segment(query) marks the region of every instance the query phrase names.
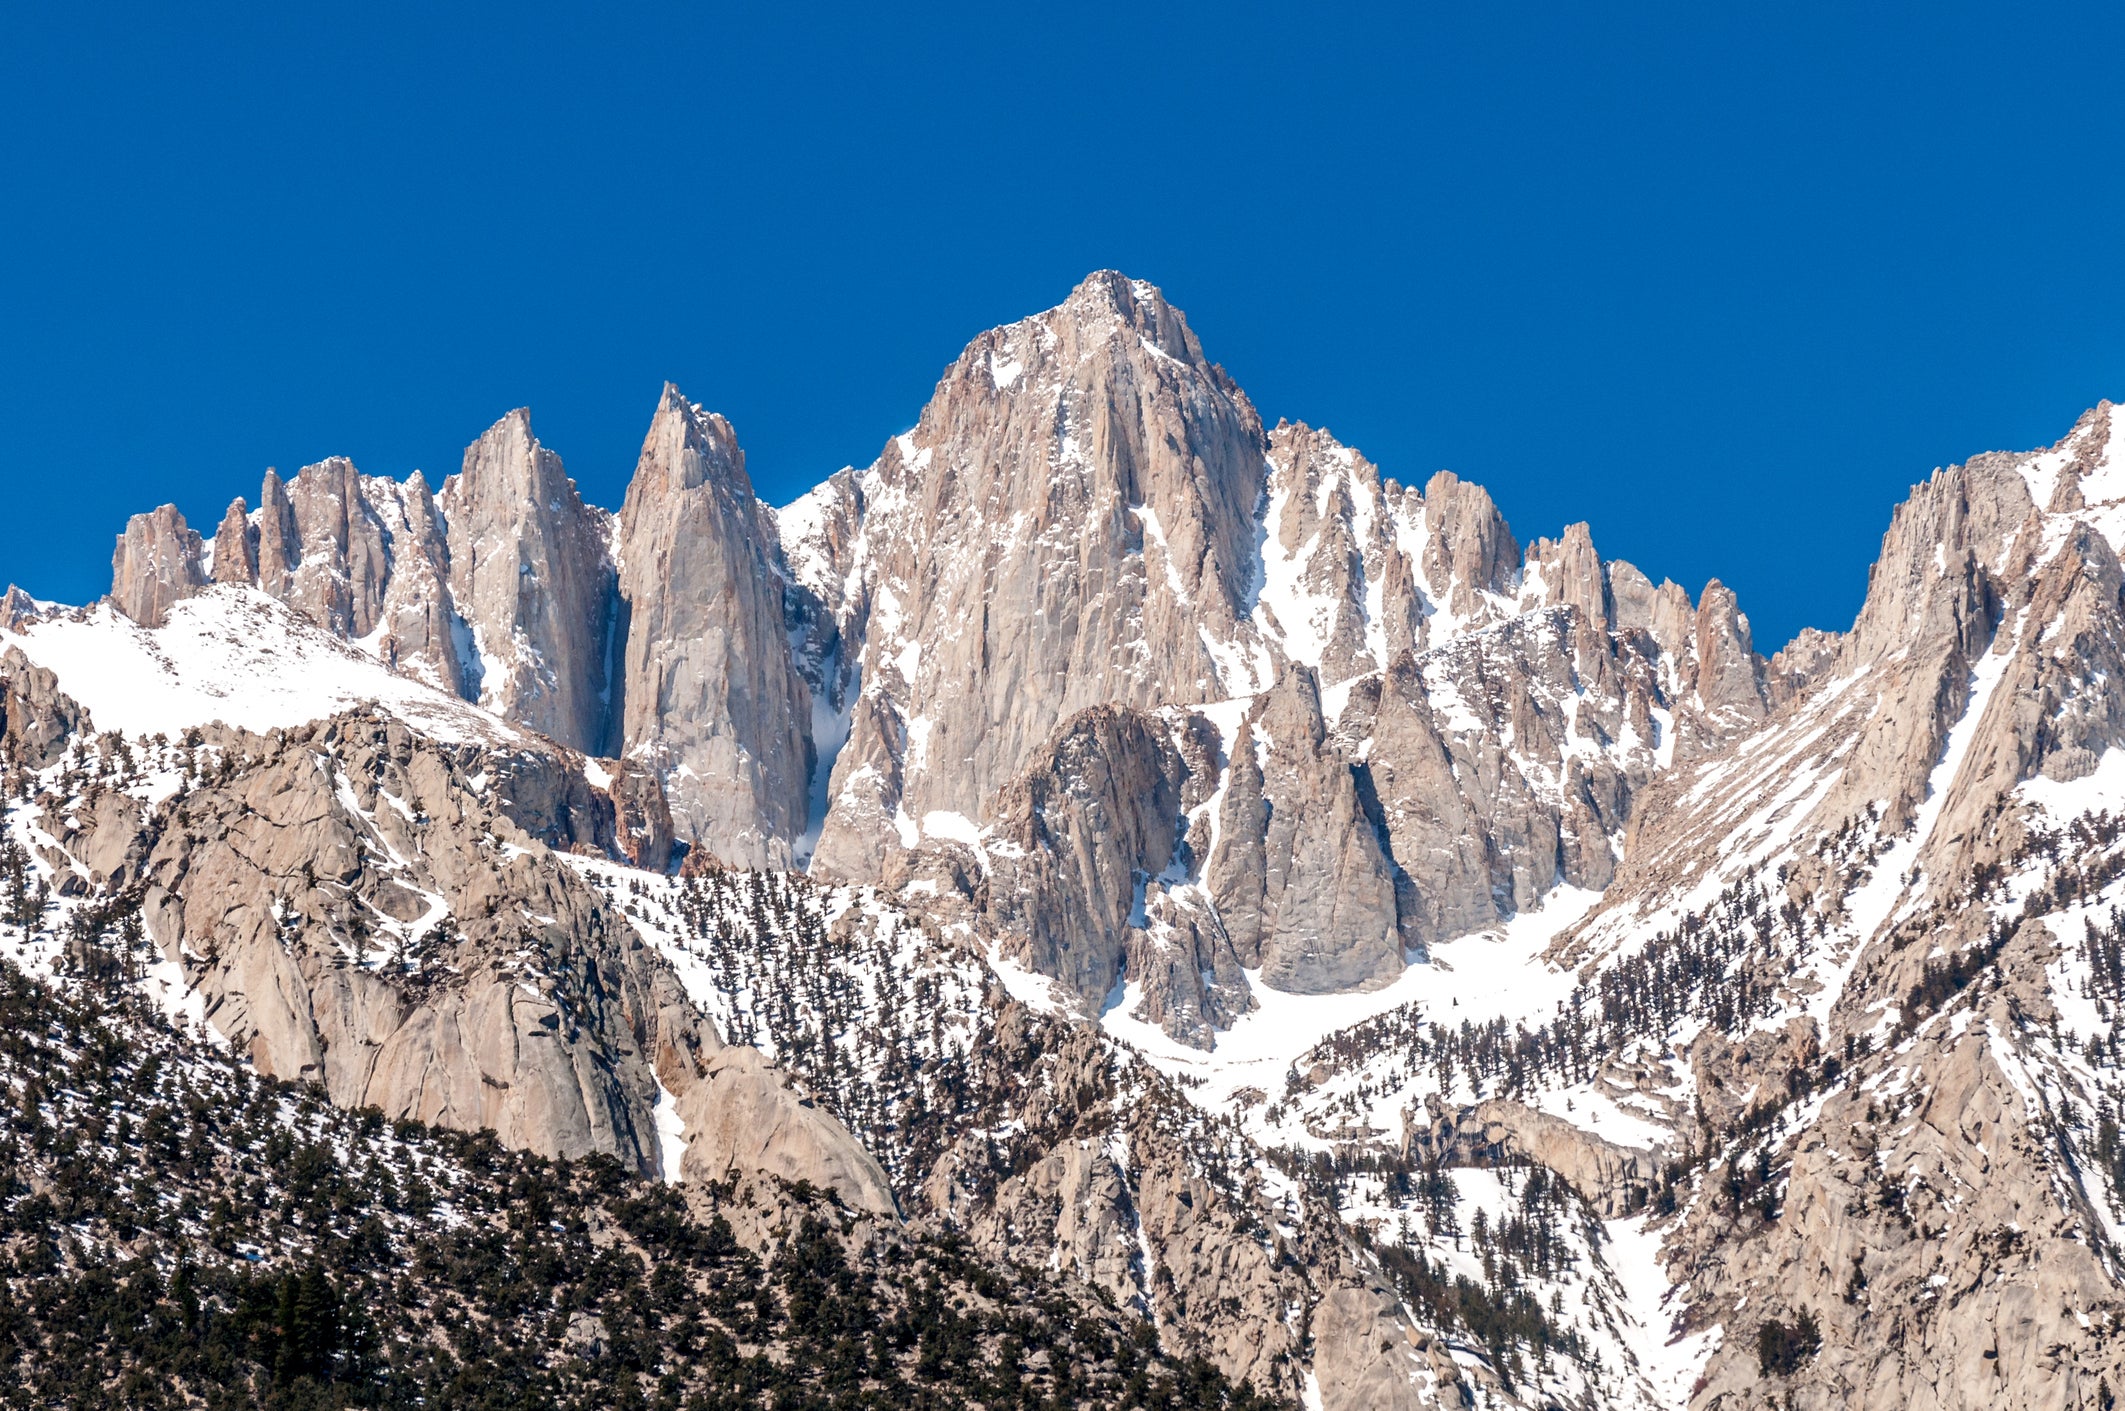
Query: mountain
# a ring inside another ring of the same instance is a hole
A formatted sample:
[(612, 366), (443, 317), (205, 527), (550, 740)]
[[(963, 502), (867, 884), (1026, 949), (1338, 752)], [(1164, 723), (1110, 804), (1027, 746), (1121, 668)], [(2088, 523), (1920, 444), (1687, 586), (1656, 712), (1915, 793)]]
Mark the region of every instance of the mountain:
[[(312, 1143), (367, 1121), (487, 1190), (479, 1209), (515, 1230), (530, 1199), (595, 1249), (625, 1248), (686, 1338), (618, 1345), (613, 1309), (571, 1283), (580, 1244), (508, 1255), (586, 1321), (463, 1305), (523, 1348), (545, 1397), (810, 1395), (821, 1406), (949, 1394), (970, 1405), (2105, 1407), (2124, 1386), (2117, 1007), (2125, 992), (2125, 472), (2105, 402), (2053, 447), (1940, 470), (1894, 512), (1857, 621), (1761, 654), (1734, 594), (1714, 581), (1696, 597), (1598, 552), (1584, 524), (1522, 545), (1483, 490), (1446, 471), (1405, 485), (1318, 427), (1265, 420), (1156, 288), (1102, 271), (1047, 313), (980, 335), (944, 373), (913, 429), (779, 510), (758, 502), (732, 425), (666, 385), (620, 512), (589, 507), (519, 410), (484, 433), (437, 492), (326, 459), (231, 506), (210, 542), (167, 505), (125, 526), (108, 601), (80, 609), (0, 598), (0, 945), (28, 1014), (86, 1014), (112, 1074), (177, 1063), (215, 1091), (284, 1093)], [(302, 1377), (351, 1405), (438, 1383), (462, 1225), (375, 1209), (398, 1264), (351, 1262), (309, 1235), (210, 1271), (201, 1227), (62, 1235), (46, 1193), (65, 1162), (123, 1171), (160, 1150), (122, 1133), (68, 1146), (34, 1128), (6, 1198), (23, 1250), (45, 1241), (1, 1323), (18, 1385), (46, 1394), (89, 1314), (123, 1299), (177, 1337), (97, 1353), (109, 1378), (246, 1357), (242, 1397), (270, 1403)], [(384, 1270), (400, 1291), (295, 1371), (256, 1310), (267, 1288), (366, 1302)], [(156, 1169), (204, 1206), (256, 1165), (261, 1126), (194, 1124), (189, 1167)], [(718, 1292), (742, 1262), (789, 1300), (790, 1324), (750, 1331)], [(328, 1196), (273, 1175), (287, 1224), (313, 1228)], [(964, 1377), (940, 1385), (929, 1339), (950, 1336)], [(858, 1356), (805, 1319), (831, 1305)], [(838, 1379), (776, 1383), (793, 1357)], [(660, 1190), (655, 1238), (626, 1224)]]

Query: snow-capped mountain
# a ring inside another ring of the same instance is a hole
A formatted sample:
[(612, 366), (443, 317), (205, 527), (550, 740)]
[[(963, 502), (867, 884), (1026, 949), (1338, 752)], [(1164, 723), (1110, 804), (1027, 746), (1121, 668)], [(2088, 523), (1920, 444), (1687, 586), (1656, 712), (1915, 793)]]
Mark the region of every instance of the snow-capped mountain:
[(156, 955), (137, 982), (200, 1043), (384, 1117), (476, 1132), (553, 1159), (605, 1153), (710, 1205), (747, 1181), (829, 1193), (845, 1210), (1052, 1274), (1137, 1319), (1162, 1350), (1273, 1400), (1321, 1406), (2099, 1406), (2121, 1388), (2116, 1012), (2125, 870), (2125, 485), (2106, 402), (2053, 448), (1943, 470), (1896, 510), (1855, 625), (1760, 655), (1733, 594), (1715, 582), (1697, 598), (1599, 554), (1582, 524), (1522, 547), (1483, 490), (1443, 471), (1414, 489), (1315, 427), (1264, 420), (1156, 288), (1103, 271), (1050, 311), (979, 336), (945, 373), (914, 429), (780, 510), (757, 502), (731, 425), (666, 386), (620, 513), (588, 507), (520, 410), (487, 431), (437, 493), (325, 460), (232, 506), (210, 544), (170, 506), (134, 518), (117, 544), (111, 598), (85, 609), (0, 599), (0, 742), (7, 756), (6, 944), (33, 971), (73, 976), (96, 936), (131, 925)]

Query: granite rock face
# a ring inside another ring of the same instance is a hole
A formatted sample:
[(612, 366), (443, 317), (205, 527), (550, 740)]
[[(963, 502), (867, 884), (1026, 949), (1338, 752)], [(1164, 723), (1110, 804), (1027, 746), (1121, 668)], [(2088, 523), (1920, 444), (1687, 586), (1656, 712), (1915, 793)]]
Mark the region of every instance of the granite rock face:
[(810, 691), (792, 656), (783, 584), (773, 562), (773, 528), (757, 500), (729, 422), (692, 404), (667, 383), (618, 523), (619, 586), (626, 612), (623, 729), (624, 752), (644, 761), (662, 777), (677, 822), (687, 842), (737, 866), (788, 866), (792, 844), (805, 830), (812, 766)]
[[(684, 842), (736, 865), (787, 865), (806, 830), (813, 791), (811, 679), (837, 704), (853, 695), (854, 654), (839, 647), (836, 611), (805, 592), (783, 563), (773, 514), (756, 500), (728, 424), (666, 388), (620, 519), (584, 504), (558, 458), (534, 438), (526, 411), (503, 418), (467, 449), (462, 468), (436, 496), (418, 471), (402, 482), (361, 474), (343, 457), (315, 463), (287, 481), (268, 470), (255, 513), (238, 498), (221, 521), (211, 558), (211, 581), (259, 588), (335, 635), (363, 644), (387, 665), (591, 756), (633, 755), (655, 772)], [(209, 577), (201, 545), (172, 507), (134, 520), (114, 557), (113, 603), (143, 625), (160, 626), (171, 603), (203, 588)]]
[[(2064, 1407), (2100, 1402), (2125, 1381), (2109, 1322), (2120, 1302), (2110, 1229), (2119, 1195), (2102, 1128), (2077, 1115), (2114, 1106), (2122, 1086), (2112, 1044), (2119, 992), (2106, 954), (2119, 920), (2117, 835), (2098, 764), (2123, 739), (2116, 685), (2125, 614), (2107, 510), (2125, 499), (2108, 441), (2115, 410), (2105, 403), (2054, 448), (1980, 458), (1936, 473), (1895, 512), (1853, 629), (1805, 637), (1771, 664), (1776, 709), (1731, 751), (1708, 751), (1653, 788), (1622, 868), (1594, 913), (1559, 940), (1558, 958), (1598, 970), (1678, 898), (1744, 895), (1754, 879), (1776, 880), (1775, 902), (1729, 983), (1767, 987), (1750, 1022), (1700, 1032), (1678, 1051), (1692, 1120), (1677, 1120), (1670, 1147), (1710, 1172), (1667, 1228), (1662, 1270), (1677, 1287), (1683, 1328), (1717, 1330), (1689, 1400), (1692, 1407)], [(1610, 1079), (1657, 1096), (1669, 1080), (1650, 1072)], [(1688, 914), (1686, 924), (1718, 924), (1719, 903)], [(1757, 1172), (1771, 1195), (1749, 1198)]]
[(833, 1115), (790, 1089), (786, 1075), (778, 1073), (756, 1049), (733, 1045), (710, 1054), (677, 1107), (687, 1140), (681, 1170), (688, 1178), (705, 1182), (724, 1181), (734, 1174), (772, 1176), (793, 1184), (805, 1180), (833, 1191), (847, 1208), (889, 1218), (898, 1217), (897, 1205), (884, 1171)]
[(217, 531), (213, 547), (212, 576), (215, 583), (256, 585), (259, 580), (259, 527), (252, 522), (244, 499), (240, 495), (230, 505)]
[(1092, 1013), (1104, 1001), (1118, 974), (1129, 927), (1150, 879), (1168, 870), (1178, 841), (1183, 764), (1161, 721), (1125, 707), (1097, 707), (1068, 720), (1036, 763), (1003, 791), (995, 835), (984, 848), (990, 865), (985, 881), (988, 924), (1006, 940), (1008, 952), (1038, 973), (1056, 978)]
[(1313, 671), (1293, 666), (1250, 714), (1233, 745), (1234, 764), (1223, 800), (1216, 845), (1204, 877), (1241, 965), (1261, 970), (1264, 982), (1291, 993), (1314, 994), (1378, 988), (1401, 973), (1403, 961), (1396, 916), (1395, 879), (1382, 840), (1360, 802), (1352, 766), (1328, 741)]
[(505, 1141), (553, 1156), (609, 1152), (641, 1170), (657, 1170), (652, 1056), (668, 1048), (688, 1063), (717, 1039), (684, 1002), (682, 989), (601, 898), (470, 786), (463, 764), (393, 721), (354, 716), (269, 739), (242, 736), (224, 743), (243, 762), (220, 784), (188, 794), (180, 809), (155, 819), (141, 877), (147, 930), (204, 998), (204, 1018), (267, 1073), (319, 1081), (337, 1102), (464, 1129), (493, 1128)]
[(478, 700), (498, 713), (590, 754), (609, 754), (619, 638), (607, 518), (585, 506), (559, 460), (532, 435), (528, 411), (519, 409), (497, 423), (466, 451), (461, 471), (446, 481), (438, 501), (448, 525), (449, 585), (456, 607), (473, 637), (467, 667), (477, 664)]
[[(1729, 592), (1715, 583), (1698, 599), (1599, 557), (1583, 525), (1522, 548), (1483, 489), (1444, 471), (1408, 489), (1317, 427), (1262, 421), (1157, 289), (1105, 271), (1049, 312), (979, 337), (948, 370), (914, 430), (779, 512), (758, 503), (729, 423), (665, 388), (618, 521), (586, 505), (520, 410), (488, 429), (443, 489), (360, 476), (346, 460), (318, 462), (285, 484), (269, 472), (255, 514), (234, 505), (217, 536), (214, 577), (256, 585), (399, 668), (591, 755), (627, 755), (658, 776), (679, 842), (730, 865), (807, 865), (820, 877), (873, 881), (923, 872), (911, 856), (1001, 824), (1008, 791), (1081, 711), (1104, 705), (1165, 714), (1171, 729), (1210, 732), (1181, 834), (1223, 826), (1203, 809), (1233, 755), (1237, 715), (1214, 704), (1275, 699), (1293, 671), (1311, 673), (1320, 743), (1280, 750), (1260, 805), (1266, 819), (1291, 794), (1275, 846), (1293, 849), (1302, 889), (1350, 818), (1369, 821), (1338, 867), (1299, 959), (1261, 951), (1259, 910), (1281, 903), (1282, 878), (1240, 885), (1228, 874), (1251, 825), (1238, 813), (1218, 884), (1205, 880), (1211, 841), (1152, 867), (1127, 925), (1099, 953), (1166, 971), (1142, 1001), (1200, 1042), (1237, 1005), (1224, 956), (1262, 960), (1271, 986), (1362, 988), (1392, 979), (1396, 948), (1374, 935), (1385, 876), (1399, 949), (1411, 953), (1532, 909), (1558, 882), (1599, 889), (1612, 875), (1637, 795), (1656, 774), (1760, 723), (1795, 668), (1767, 669)], [(194, 586), (177, 552), (171, 572), (129, 574), (142, 613)], [(1102, 909), (1059, 923), (1088, 935), (1115, 927)], [(1105, 990), (1089, 971), (1064, 981), (1083, 995)]]
[(170, 605), (203, 587), (206, 581), (203, 565), (202, 540), (173, 505), (164, 505), (151, 513), (133, 516), (113, 552), (111, 600), (123, 613), (146, 626), (160, 626), (165, 621)]
[(88, 724), (86, 713), (61, 691), (56, 674), (29, 661), (18, 648), (10, 647), (0, 654), (0, 753), (10, 765), (39, 771), (59, 762), (68, 741)]
[[(1268, 430), (1155, 289), (1102, 273), (1048, 313), (978, 338), (946, 373), (920, 423), (860, 475), (843, 474), (786, 511), (783, 535), (812, 683), (860, 681), (817, 735), (832, 778), (810, 814), (821, 831), (809, 865), (816, 876), (870, 881), (931, 874), (910, 855), (951, 852), (958, 839), (1006, 827), (1008, 782), (1037, 763), (1061, 722), (1100, 701), (1195, 724), (1213, 743), (1177, 832), (1200, 843), (1153, 867), (1125, 935), (1095, 950), (1043, 948), (1032, 963), (1089, 1004), (1129, 972), (1144, 983), (1138, 1011), (1196, 1044), (1248, 1004), (1232, 968), (1259, 965), (1267, 985), (1307, 992), (1379, 987), (1400, 973), (1403, 955), (1535, 909), (1559, 882), (1598, 890), (1612, 878), (1638, 795), (1661, 771), (1762, 721), (1775, 690), (1730, 593), (1714, 583), (1699, 600), (1599, 557), (1583, 524), (1522, 549), (1485, 491), (1442, 471), (1421, 492), (1401, 486), (1324, 431), (1288, 421)], [(1112, 931), (1103, 901), (1069, 924), (1088, 934)], [(1282, 733), (1264, 733), (1263, 708), (1289, 718)], [(1310, 682), (1311, 708), (1297, 707), (1296, 672)], [(828, 672), (855, 643), (857, 671)], [(1147, 793), (1132, 810), (1166, 806)]]
[(1234, 383), (1207, 359), (1181, 316), (1150, 286), (1109, 273), (1091, 277), (1057, 310), (979, 337), (947, 372), (913, 432), (895, 440), (863, 478), (866, 621), (861, 689), (812, 867), (823, 876), (878, 876), (898, 818), (953, 814), (981, 822), (998, 793), (1074, 713), (1102, 703), (1144, 709), (1229, 695), (1207, 641), (1227, 640), (1245, 614), (1263, 466), (1260, 419)]
[[(2125, 442), (2106, 403), (2056, 446), (1938, 471), (1896, 511), (1851, 630), (1806, 633), (1766, 661), (1731, 590), (1690, 593), (1599, 554), (1584, 524), (1523, 544), (1482, 489), (1447, 472), (1405, 487), (1320, 427), (1263, 421), (1154, 288), (1106, 273), (1045, 314), (981, 336), (946, 372), (915, 430), (778, 512), (758, 504), (730, 426), (667, 387), (619, 520), (584, 505), (518, 413), (489, 430), (439, 497), (327, 460), (230, 508), (209, 556), (171, 509), (133, 521), (114, 561), (113, 603), (146, 624), (213, 580), (273, 595), (386, 664), (552, 737), (450, 745), (365, 711), (262, 737), (194, 729), (124, 788), (102, 766), (144, 743), (101, 736), (33, 652), (94, 622), (11, 595), (0, 604), (0, 748), (7, 762), (12, 908), (136, 905), (182, 998), (258, 1064), (356, 1102), (703, 1182), (741, 1175), (826, 1186), (849, 1210), (954, 1233), (988, 1256), (1046, 1267), (1152, 1319), (1161, 1342), (1289, 1402), (1355, 1406), (2083, 1408), (2125, 1393), (2119, 1230), (2125, 1229), (2125, 823), (2115, 752), (2125, 744)], [(37, 913), (21, 941), (82, 962), (87, 942)]]

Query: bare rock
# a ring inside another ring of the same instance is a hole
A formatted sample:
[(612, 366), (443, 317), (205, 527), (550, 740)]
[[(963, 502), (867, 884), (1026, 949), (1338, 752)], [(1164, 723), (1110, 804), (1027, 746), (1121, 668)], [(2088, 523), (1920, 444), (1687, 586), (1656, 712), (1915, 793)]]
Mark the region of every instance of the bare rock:
[(1405, 1154), (1448, 1165), (1493, 1165), (1516, 1159), (1534, 1162), (1562, 1177), (1608, 1219), (1623, 1216), (1642, 1206), (1659, 1173), (1659, 1160), (1652, 1150), (1610, 1142), (1557, 1115), (1543, 1112), (1509, 1099), (1491, 1098), (1457, 1111), (1448, 1111), (1432, 1096), (1426, 1114), (1408, 1113), (1403, 1144)]
[(831, 1113), (789, 1087), (789, 1079), (754, 1048), (732, 1044), (707, 1055), (699, 1075), (678, 1098), (678, 1114), (684, 1125), (686, 1146), (680, 1170), (688, 1179), (716, 1183), (737, 1176), (770, 1176), (792, 1184), (805, 1180), (834, 1192), (848, 1208), (897, 1220), (898, 1208), (883, 1169)]
[(500, 420), (466, 450), (461, 471), (446, 481), (439, 502), (448, 524), (449, 584), (456, 607), (471, 632), (477, 663), (466, 661), (482, 704), (586, 754), (609, 755), (611, 682), (617, 587), (606, 547), (606, 517), (585, 506), (557, 456), (533, 437), (528, 410), (519, 409)]
[(19, 648), (10, 646), (0, 653), (0, 756), (9, 764), (39, 771), (59, 761), (70, 738), (92, 727), (86, 710), (61, 692), (56, 674), (29, 661)]
[(1311, 1328), (1315, 1345), (1313, 1367), (1319, 1388), (1322, 1411), (1416, 1411), (1420, 1408), (1455, 1407), (1472, 1404), (1473, 1397), (1463, 1398), (1461, 1378), (1450, 1356), (1408, 1325), (1393, 1294), (1372, 1284), (1346, 1284), (1330, 1288), (1313, 1307)]
[(123, 614), (146, 627), (159, 627), (165, 622), (170, 605), (205, 586), (202, 539), (187, 523), (174, 505), (163, 505), (151, 513), (132, 516), (113, 553), (111, 601)]
[(251, 522), (245, 501), (240, 495), (230, 504), (217, 531), (213, 551), (212, 575), (214, 582), (255, 586), (258, 581), (258, 527)]
[(1231, 639), (1246, 612), (1256, 508), (1265, 478), (1260, 419), (1229, 376), (1209, 362), (1183, 317), (1149, 286), (1105, 271), (1088, 278), (1057, 310), (978, 337), (947, 372), (914, 431), (894, 441), (864, 477), (869, 584), (861, 704), (831, 781), (830, 809), (813, 866), (827, 875), (875, 876), (882, 859), (875, 821), (882, 806), (917, 819), (941, 810), (982, 822), (993, 799), (1077, 711), (1108, 702), (1143, 709), (1223, 697), (1221, 669), (1204, 641)]
[[(1385, 986), (1403, 970), (1392, 866), (1361, 803), (1350, 765), (1327, 740), (1315, 678), (1309, 669), (1294, 666), (1256, 708), (1233, 746), (1235, 763), (1225, 797), (1218, 846), (1205, 873), (1241, 963), (1260, 965), (1265, 983), (1296, 993), (1325, 993)], [(1246, 758), (1265, 734), (1268, 747), (1251, 766)]]
[(554, 1156), (607, 1151), (640, 1170), (656, 1171), (654, 1055), (684, 1055), (675, 1075), (717, 1043), (672, 976), (598, 894), (484, 798), (470, 780), (491, 761), (453, 757), (390, 719), (358, 714), (270, 737), (223, 736), (239, 762), (224, 780), (190, 792), (154, 823), (155, 841), (141, 869), (148, 932), (205, 998), (206, 1020), (267, 1073), (321, 1082), (335, 1102), (470, 1130), (491, 1127), (504, 1142)]
[(1183, 766), (1160, 720), (1123, 707), (1095, 707), (1068, 720), (1038, 762), (1003, 791), (999, 800), (987, 893), (987, 915), (1017, 959), (1064, 985), (1088, 1013), (1095, 1013), (1119, 977), (1129, 928), (1147, 880), (1167, 869), (1179, 840)]
[(624, 751), (658, 771), (684, 839), (736, 866), (788, 866), (794, 841), (805, 831), (812, 762), (810, 693), (791, 656), (783, 588), (773, 566), (774, 528), (762, 512), (728, 421), (687, 402), (675, 386), (666, 385), (619, 519), (620, 590), (627, 607), (624, 715)]

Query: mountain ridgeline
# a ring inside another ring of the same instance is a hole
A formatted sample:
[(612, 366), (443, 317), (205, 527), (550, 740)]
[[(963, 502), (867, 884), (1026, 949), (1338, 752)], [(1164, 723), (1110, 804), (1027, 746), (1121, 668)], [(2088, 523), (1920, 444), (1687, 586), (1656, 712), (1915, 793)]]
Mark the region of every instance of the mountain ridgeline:
[[(115, 549), (112, 602), (138, 624), (214, 584), (256, 587), (379, 660), (593, 758), (616, 757), (656, 784), (679, 842), (727, 866), (808, 867), (817, 877), (865, 882), (952, 871), (1016, 953), (1096, 1006), (1136, 953), (1148, 1000), (1177, 1036), (1246, 1004), (1234, 967), (1264, 969), (1271, 984), (1303, 993), (1385, 985), (1405, 955), (1532, 906), (1557, 883), (1600, 889), (1611, 876), (1635, 795), (1666, 760), (1711, 748), (1762, 719), (1793, 685), (1755, 651), (1733, 595), (1715, 582), (1697, 602), (1623, 563), (1603, 563), (1581, 525), (1522, 550), (1486, 493), (1442, 472), (1421, 492), (1394, 482), (1324, 431), (1271, 427), (1150, 286), (1108, 272), (1088, 278), (1062, 307), (982, 336), (949, 368), (917, 425), (863, 472), (845, 471), (777, 512), (756, 500), (734, 431), (666, 385), (618, 516), (585, 504), (525, 412), (488, 430), (440, 490), (363, 475), (342, 458), (307, 467), (286, 483), (268, 471), (256, 510), (234, 503), (209, 546), (171, 506), (134, 518)], [(985, 889), (963, 885), (997, 861), (977, 839), (1031, 838), (1098, 808), (1113, 834), (1059, 865), (1046, 858)], [(1109, 783), (1058, 775), (1089, 735)]]
[[(1715, 581), (1696, 596), (1598, 553), (1584, 524), (1523, 545), (1483, 490), (1447, 471), (1404, 485), (1318, 427), (1265, 420), (1156, 288), (1102, 271), (1054, 308), (970, 342), (908, 432), (779, 510), (757, 499), (731, 424), (666, 385), (619, 512), (588, 506), (521, 410), (490, 427), (439, 488), (324, 460), (233, 504), (209, 539), (167, 505), (126, 525), (107, 601), (80, 609), (0, 596), (0, 1098), (13, 1116), (0, 1152), (0, 1397), (44, 1405), (103, 1386), (181, 1386), (169, 1405), (473, 1405), (482, 1379), (528, 1405), (1088, 1407), (2107, 1408), (2125, 1386), (2125, 440), (2106, 401), (2051, 447), (1937, 470), (1893, 514), (1855, 624), (1760, 652), (1734, 594)], [(114, 1206), (99, 1170), (155, 1200)]]

